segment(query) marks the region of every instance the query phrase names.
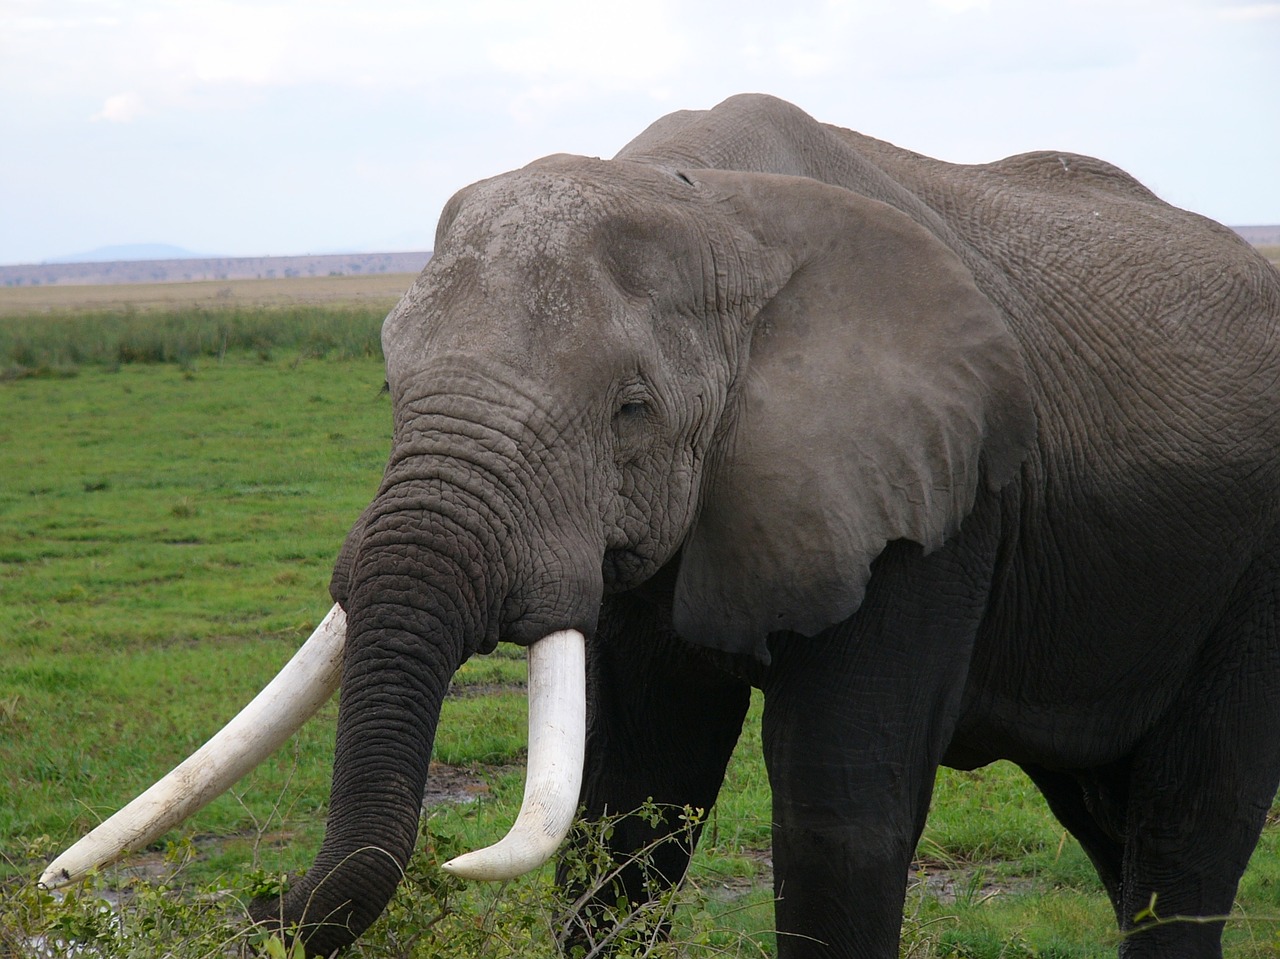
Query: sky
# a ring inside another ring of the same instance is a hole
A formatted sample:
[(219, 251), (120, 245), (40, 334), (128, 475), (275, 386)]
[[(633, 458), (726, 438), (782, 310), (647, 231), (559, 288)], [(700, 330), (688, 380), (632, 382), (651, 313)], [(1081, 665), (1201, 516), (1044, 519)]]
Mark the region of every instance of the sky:
[(656, 118), (678, 109), (705, 109), (738, 92), (767, 92), (791, 101), (814, 116), (950, 162), (977, 163), (1040, 148), (1098, 155), (1127, 169), (1165, 199), (1231, 225), (1280, 224), (1280, 0), (544, 0), (0, 0), (0, 264), (39, 262), (112, 245), (166, 242), (205, 255), (244, 256), (429, 249), (439, 211), (457, 188), (554, 152), (610, 157)]

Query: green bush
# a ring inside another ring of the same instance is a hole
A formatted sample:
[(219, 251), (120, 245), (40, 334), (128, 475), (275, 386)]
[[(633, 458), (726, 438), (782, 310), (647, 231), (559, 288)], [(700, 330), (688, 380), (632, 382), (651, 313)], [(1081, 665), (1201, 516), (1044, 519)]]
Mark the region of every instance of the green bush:
[[(158, 956), (188, 959), (223, 956), (246, 944), (271, 959), (290, 959), (301, 954), (250, 925), (246, 905), (255, 897), (280, 891), (287, 879), (258, 870), (193, 888), (181, 880), (190, 845), (178, 844), (169, 849), (172, 874), (158, 883), (135, 878), (116, 883), (99, 873), (60, 896), (28, 884), (14, 885), (0, 904), (0, 954), (17, 959), (84, 953), (103, 959), (153, 959)], [(590, 897), (609, 888), (619, 869), (603, 844), (619, 817), (579, 827), (565, 860), (574, 884), (585, 892), (571, 904), (551, 879), (551, 866), (520, 880), (499, 884), (468, 883), (445, 874), (437, 865), (463, 851), (464, 843), (440, 817), (424, 819), (425, 842), (410, 863), (398, 891), (386, 912), (348, 954), (356, 959), (437, 959), (541, 959), (560, 955), (557, 943), (575, 921), (576, 911)], [(623, 903), (603, 908), (583, 946), (572, 949), (573, 959), (589, 959), (606, 954), (633, 959), (670, 959), (689, 954), (768, 957), (768, 937), (725, 930), (708, 894), (692, 881), (635, 910)], [(687, 842), (702, 813), (688, 808), (677, 812), (685, 828), (669, 841)], [(646, 868), (656, 847), (649, 847), (630, 860)], [(771, 926), (773, 911), (761, 903), (758, 927)], [(633, 813), (655, 822), (660, 811), (650, 804)], [(32, 848), (31, 857), (38, 860), (47, 850)]]

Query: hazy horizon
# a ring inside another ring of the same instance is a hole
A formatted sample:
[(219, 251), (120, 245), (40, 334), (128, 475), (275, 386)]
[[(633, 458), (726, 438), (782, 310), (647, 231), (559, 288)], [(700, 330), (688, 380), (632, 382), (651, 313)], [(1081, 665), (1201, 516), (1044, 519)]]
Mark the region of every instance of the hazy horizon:
[[(139, 243), (110, 245), (83, 252), (50, 258), (32, 263), (0, 263), (0, 267), (51, 266), (68, 266), (100, 263), (129, 262), (142, 263), (175, 260), (293, 259), (311, 257), (373, 256), (384, 254), (431, 252), (430, 247), (395, 249), (357, 249), (310, 251), (266, 255), (210, 253), (193, 251), (165, 243)], [(1280, 244), (1280, 224), (1253, 223), (1249, 224), (1222, 224), (1240, 233), (1251, 243), (1262, 245)]]
[[(169, 243), (113, 244), (85, 251), (48, 258), (35, 264), (0, 264), (7, 266), (30, 265), (59, 265), (110, 262), (136, 262), (191, 259), (198, 260), (229, 259), (239, 259), (247, 257), (213, 252), (192, 251)], [(265, 258), (283, 258), (317, 256), (375, 255), (385, 253), (414, 252), (427, 252), (407, 248), (403, 250), (379, 249), (354, 249), (343, 249), (307, 251), (269, 255)]]

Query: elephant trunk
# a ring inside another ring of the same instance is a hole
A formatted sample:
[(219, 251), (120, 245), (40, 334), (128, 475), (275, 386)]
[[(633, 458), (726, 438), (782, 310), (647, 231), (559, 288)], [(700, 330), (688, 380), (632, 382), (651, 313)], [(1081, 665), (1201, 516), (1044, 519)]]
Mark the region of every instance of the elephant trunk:
[[(375, 920), (391, 898), (414, 847), (429, 759), (440, 709), (451, 675), (460, 661), (447, 632), (435, 624), (407, 629), (390, 623), (398, 617), (388, 610), (380, 615), (352, 610), (345, 658), (329, 815), (323, 844), (310, 870), (279, 900), (255, 903), (252, 913), (257, 921), (305, 939), (308, 955), (327, 955), (351, 942)], [(425, 633), (434, 637), (429, 645), (417, 638)]]
[[(367, 526), (346, 604), (348, 623), (329, 815), (324, 840), (313, 866), (282, 898), (256, 903), (251, 913), (258, 922), (304, 940), (309, 955), (328, 955), (357, 938), (382, 912), (401, 879), (415, 845), (428, 766), (443, 699), (455, 670), (493, 633), (492, 618), (506, 593), (503, 564), (494, 561), (493, 540), (462, 534), (460, 524), (405, 509), (404, 494), (388, 497), (388, 509)], [(456, 873), (481, 879), (515, 875), (537, 867), (552, 854), (570, 825), (577, 803), (585, 735), (585, 671), (582, 633), (567, 629), (530, 643), (530, 788), (512, 836), (492, 849), (475, 853)]]

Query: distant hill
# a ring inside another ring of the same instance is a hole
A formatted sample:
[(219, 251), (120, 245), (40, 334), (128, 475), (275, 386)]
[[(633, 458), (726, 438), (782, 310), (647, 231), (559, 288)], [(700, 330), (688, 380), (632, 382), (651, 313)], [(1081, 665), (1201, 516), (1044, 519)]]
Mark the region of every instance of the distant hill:
[(418, 273), (430, 257), (430, 252), (400, 252), (396, 253), (324, 255), (283, 257), (120, 259), (105, 261), (47, 263), (32, 265), (0, 266), (0, 286), (77, 285), (98, 285), (177, 282), (205, 280), (260, 279), (390, 273)]
[(191, 259), (202, 258), (202, 255), (171, 244), (152, 243), (148, 244), (130, 244), (101, 247), (87, 252), (52, 258), (45, 263), (97, 263), (126, 261)]

